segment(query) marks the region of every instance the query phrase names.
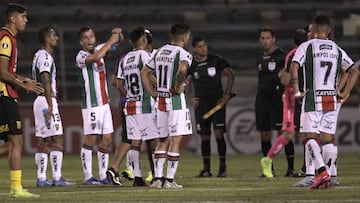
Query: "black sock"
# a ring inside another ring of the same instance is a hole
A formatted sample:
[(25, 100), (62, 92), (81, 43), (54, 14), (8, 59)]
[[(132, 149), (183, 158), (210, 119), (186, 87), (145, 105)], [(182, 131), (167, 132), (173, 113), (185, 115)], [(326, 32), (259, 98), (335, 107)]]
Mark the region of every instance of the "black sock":
[(267, 156), (267, 154), (271, 147), (271, 142), (270, 140), (268, 141), (261, 141), (261, 145), (263, 156)]
[(219, 139), (215, 140), (217, 141), (218, 152), (220, 164), (220, 168), (221, 170), (225, 170), (226, 168), (226, 152), (227, 148), (226, 143), (224, 138)]
[(294, 145), (292, 140), (291, 139), (285, 147), (285, 152), (288, 164), (288, 170), (294, 170)]
[(203, 140), (201, 143), (201, 151), (203, 159), (204, 170), (210, 171), (210, 161), (211, 151), (210, 140)]

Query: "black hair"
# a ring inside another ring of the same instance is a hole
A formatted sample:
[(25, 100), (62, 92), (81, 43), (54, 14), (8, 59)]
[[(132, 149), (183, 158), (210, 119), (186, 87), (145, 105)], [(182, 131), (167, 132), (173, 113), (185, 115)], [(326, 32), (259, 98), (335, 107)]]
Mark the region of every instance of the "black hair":
[(152, 44), (152, 36), (151, 32), (147, 29), (145, 29), (145, 33), (148, 41), (148, 44)]
[(182, 23), (178, 23), (173, 25), (172, 24), (170, 31), (170, 33), (171, 37), (176, 39), (177, 38), (181, 35), (188, 33), (190, 31), (190, 27), (186, 24)]
[(259, 37), (260, 37), (262, 32), (270, 32), (273, 38), (274, 36), (275, 38), (275, 34), (273, 30), (271, 29), (273, 28), (267, 27), (262, 27), (261, 29), (260, 27), (259, 33)]
[(327, 16), (323, 15), (319, 15), (315, 17), (314, 20), (314, 24), (319, 25), (326, 25), (330, 26), (330, 20)]
[(81, 39), (82, 34), (87, 31), (91, 30), (92, 28), (88, 26), (83, 26), (85, 27), (81, 27), (78, 32), (79, 39), (80, 37)]
[(201, 35), (196, 35), (198, 36), (194, 36), (192, 39), (192, 46), (195, 47), (196, 46), (198, 42), (202, 41), (206, 41), (205, 37)]
[(5, 8), (4, 15), (4, 19), (7, 24), (10, 20), (10, 17), (12, 14), (17, 12), (18, 13), (24, 13), (26, 11), (26, 7), (24, 5), (15, 3), (9, 3)]
[(301, 28), (298, 28), (300, 29), (296, 29), (294, 32), (293, 37), (294, 42), (296, 45), (297, 46), (298, 46), (304, 42), (307, 41), (307, 31), (305, 29)]
[(44, 45), (46, 37), (48, 37), (52, 29), (53, 30), (55, 29), (51, 27), (44, 27), (40, 29), (38, 33), (38, 39), (41, 45)]
[(130, 41), (134, 44), (136, 44), (139, 40), (145, 33), (145, 28), (142, 26), (136, 26), (138, 27), (131, 28), (129, 32)]

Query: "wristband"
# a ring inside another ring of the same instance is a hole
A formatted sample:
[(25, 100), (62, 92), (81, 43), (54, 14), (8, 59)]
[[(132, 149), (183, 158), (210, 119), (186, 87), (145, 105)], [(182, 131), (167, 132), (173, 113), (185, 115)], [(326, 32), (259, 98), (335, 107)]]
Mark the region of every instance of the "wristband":
[(299, 91), (295, 93), (294, 92), (294, 97), (300, 97), (301, 96), (301, 92)]

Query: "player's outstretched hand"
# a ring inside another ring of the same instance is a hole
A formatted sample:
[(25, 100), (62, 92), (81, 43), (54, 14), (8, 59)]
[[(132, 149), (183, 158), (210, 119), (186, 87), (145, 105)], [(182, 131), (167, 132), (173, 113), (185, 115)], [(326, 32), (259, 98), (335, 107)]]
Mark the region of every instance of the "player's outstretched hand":
[(44, 92), (44, 88), (43, 88), (41, 83), (37, 82), (34, 80), (25, 80), (23, 81), (24, 87), (24, 89), (28, 92), (34, 92), (38, 94), (40, 94)]

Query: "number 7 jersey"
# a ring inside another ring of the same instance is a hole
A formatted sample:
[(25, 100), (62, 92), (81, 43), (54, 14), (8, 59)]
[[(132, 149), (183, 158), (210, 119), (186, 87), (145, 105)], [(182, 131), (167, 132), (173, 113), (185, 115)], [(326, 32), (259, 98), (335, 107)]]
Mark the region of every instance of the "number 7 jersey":
[(165, 111), (174, 110), (187, 109), (188, 107), (186, 96), (184, 93), (172, 95), (170, 89), (175, 87), (176, 77), (179, 67), (181, 61), (186, 61), (188, 64), (188, 68), (191, 64), (192, 60), (192, 55), (181, 47), (167, 44), (158, 49), (156, 53), (152, 57), (146, 65), (151, 69), (155, 70), (156, 74), (157, 84), (157, 90), (158, 94), (157, 101), (157, 106), (158, 110)]
[(336, 97), (338, 77), (340, 70), (347, 71), (353, 64), (352, 60), (336, 43), (331, 40), (317, 39), (312, 39), (300, 45), (295, 54), (292, 61), (295, 62), (304, 67), (304, 90), (309, 90), (303, 99), (303, 112), (318, 111), (331, 111), (336, 110), (336, 106), (337, 99)]

